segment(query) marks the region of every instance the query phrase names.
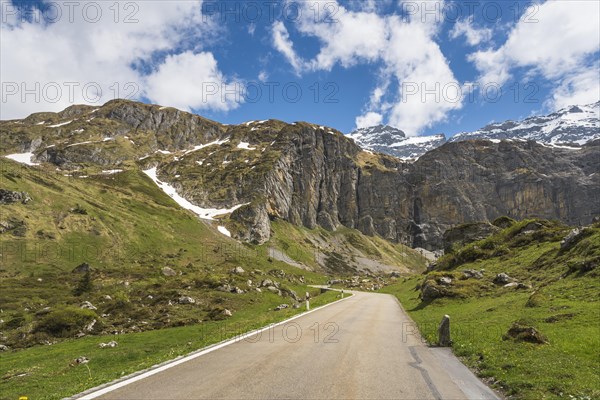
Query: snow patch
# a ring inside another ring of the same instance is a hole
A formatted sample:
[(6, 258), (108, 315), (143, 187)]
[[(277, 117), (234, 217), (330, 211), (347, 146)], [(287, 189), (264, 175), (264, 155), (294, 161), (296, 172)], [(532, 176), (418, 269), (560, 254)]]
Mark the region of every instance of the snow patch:
[(56, 128), (66, 125), (67, 125), (74, 121), (72, 120), (62, 123), (57, 124), (48, 126), (48, 127), (52, 128)]
[(256, 148), (252, 147), (249, 146), (251, 145), (247, 142), (240, 142), (237, 147), (237, 148), (241, 149), (250, 150), (256, 150)]
[(35, 166), (40, 165), (39, 163), (35, 163), (31, 161), (34, 155), (31, 151), (27, 153), (22, 153), (6, 155), (5, 158), (8, 158), (14, 161), (27, 165), (31, 166)]
[(193, 148), (184, 152), (184, 155), (191, 153), (210, 146), (217, 145), (221, 145), (225, 143), (229, 142), (229, 139), (226, 139), (222, 140), (218, 140), (205, 144), (196, 146)]
[(231, 234), (229, 230), (223, 226), (218, 226), (218, 228), (217, 228), (219, 232), (226, 236), (231, 237)]
[(212, 220), (217, 216), (231, 213), (241, 207), (250, 203), (241, 204), (228, 209), (221, 209), (203, 208), (193, 204), (178, 194), (175, 188), (168, 184), (159, 180), (157, 176), (157, 168), (155, 167), (148, 170), (142, 171), (156, 183), (159, 188), (168, 195), (179, 205), (183, 208), (193, 212), (201, 218), (201, 219)]

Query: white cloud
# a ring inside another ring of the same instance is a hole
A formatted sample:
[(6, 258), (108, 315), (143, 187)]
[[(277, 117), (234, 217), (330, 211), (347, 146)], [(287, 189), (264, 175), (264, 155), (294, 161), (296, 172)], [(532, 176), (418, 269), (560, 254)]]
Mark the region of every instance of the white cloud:
[(175, 55), (168, 56), (155, 72), (145, 78), (145, 94), (154, 103), (163, 104), (190, 111), (194, 109), (209, 109), (225, 111), (235, 108), (243, 101), (241, 94), (241, 84), (237, 82), (228, 82), (218, 68), (216, 60), (211, 53), (203, 52), (196, 54), (190, 51)]
[(292, 66), (297, 74), (303, 69), (304, 62), (300, 59), (293, 48), (293, 44), (289, 37), (289, 33), (282, 21), (278, 21), (274, 23), (272, 31), (273, 39), (273, 44), (276, 49), (283, 54), (286, 59)]
[(450, 38), (455, 39), (464, 34), (466, 40), (469, 45), (474, 46), (478, 45), (483, 42), (488, 42), (492, 37), (493, 30), (489, 28), (475, 28), (473, 25), (473, 17), (471, 17), (458, 20), (454, 25), (453, 29), (449, 32)]
[(551, 98), (546, 105), (553, 110), (557, 110), (572, 105), (579, 105), (595, 103), (600, 99), (600, 80), (598, 75), (600, 70), (600, 65), (596, 63), (595, 67), (589, 68), (578, 73), (574, 73), (564, 78), (561, 83), (554, 91)]
[[(171, 52), (175, 49), (187, 50), (186, 44), (198, 45), (214, 39), (220, 33), (220, 28), (210, 21), (203, 21), (201, 13), (201, 1), (153, 2), (131, 2), (132, 7), (125, 8), (125, 3), (119, 2), (119, 15), (114, 14), (113, 2), (75, 2), (71, 21), (66, 3), (51, 3), (61, 8), (62, 16), (55, 22), (42, 18), (36, 21), (28, 21), (11, 14), (0, 25), (0, 44), (2, 51), (0, 66), (2, 73), (3, 91), (1, 119), (20, 118), (37, 111), (59, 111), (74, 103), (101, 104), (116, 97), (129, 97), (138, 98), (145, 93), (145, 72), (134, 66), (153, 65), (152, 57), (159, 52)], [(214, 72), (210, 63), (205, 63), (206, 71), (195, 71), (198, 75), (207, 76)], [(39, 100), (32, 94), (22, 97), (23, 89), (35, 89), (37, 84)], [(97, 22), (90, 22), (95, 16), (95, 9), (101, 6), (101, 16)], [(13, 5), (4, 0), (1, 5), (4, 11)], [(181, 89), (189, 91), (189, 86), (170, 88), (175, 92)], [(156, 73), (153, 78), (154, 86), (159, 87)], [(8, 84), (11, 90), (18, 88), (16, 94), (10, 95)], [(154, 69), (158, 72), (162, 66), (156, 65)]]
[(538, 75), (557, 84), (551, 103), (558, 105), (564, 101), (577, 101), (577, 99), (589, 99), (597, 86), (597, 80), (590, 86), (577, 83), (578, 76), (590, 76), (595, 73), (597, 78), (598, 70), (597, 62), (590, 63), (590, 58), (596, 58), (600, 48), (600, 2), (575, 0), (574, 1), (548, 1), (542, 4), (535, 4), (524, 14), (532, 17), (518, 21), (510, 32), (505, 43), (497, 49), (489, 49), (472, 53), (469, 57), (481, 74), (479, 80), (481, 85), (493, 82), (502, 86), (511, 76), (511, 70), (518, 67), (530, 69), (527, 73), (530, 77)]
[(261, 70), (258, 75), (258, 80), (261, 82), (265, 82), (269, 79), (269, 75), (267, 71), (263, 70)]
[[(337, 64), (347, 68), (360, 63), (382, 63), (378, 86), (373, 90), (365, 113), (356, 119), (357, 126), (374, 121), (379, 123), (387, 116), (389, 123), (413, 135), (420, 133), (424, 128), (445, 119), (447, 113), (462, 106), (461, 99), (450, 101), (441, 94), (437, 99), (423, 98), (420, 89), (441, 88), (450, 85), (459, 86), (444, 56), (434, 40), (443, 19), (434, 13), (415, 13), (412, 17), (402, 18), (396, 15), (382, 16), (374, 12), (350, 11), (337, 4), (336, 23), (315, 22), (309, 9), (303, 15), (309, 16), (299, 20), (295, 27), (301, 35), (317, 38), (321, 45), (318, 54), (311, 60), (305, 61), (295, 52), (286, 27), (280, 21), (273, 26), (275, 46), (290, 63), (297, 73), (321, 70), (330, 70)], [(405, 84), (416, 85), (420, 92), (408, 97)], [(441, 11), (443, 2), (439, 1), (427, 10)], [(392, 98), (394, 103), (384, 102), (383, 98)]]
[(382, 124), (383, 118), (381, 114), (374, 112), (367, 112), (366, 114), (357, 117), (355, 121), (356, 127), (357, 129), (373, 126)]

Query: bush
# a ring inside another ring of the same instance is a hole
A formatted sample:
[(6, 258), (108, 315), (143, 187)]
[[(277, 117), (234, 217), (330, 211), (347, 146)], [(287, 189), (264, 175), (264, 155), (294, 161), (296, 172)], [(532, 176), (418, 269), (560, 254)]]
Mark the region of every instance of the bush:
[(93, 287), (92, 279), (91, 278), (91, 274), (89, 270), (87, 270), (76, 287), (73, 292), (75, 296), (80, 296), (85, 293), (92, 291)]
[(55, 337), (69, 337), (84, 329), (84, 327), (97, 317), (95, 313), (91, 310), (72, 307), (65, 307), (65, 308), (54, 310), (44, 316), (36, 325), (34, 332), (43, 332)]
[(496, 226), (503, 229), (513, 226), (516, 222), (515, 220), (511, 218), (506, 216), (502, 216), (495, 219), (492, 223), (492, 225)]

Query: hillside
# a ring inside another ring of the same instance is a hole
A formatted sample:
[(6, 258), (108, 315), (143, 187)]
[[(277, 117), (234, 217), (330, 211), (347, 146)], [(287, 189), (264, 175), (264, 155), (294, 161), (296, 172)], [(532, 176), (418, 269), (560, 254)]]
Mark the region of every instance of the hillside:
[(599, 362), (597, 350), (600, 345), (598, 330), (600, 291), (600, 227), (599, 223), (575, 230), (561, 224), (544, 220), (528, 220), (517, 222), (504, 218), (494, 222), (502, 228), (487, 238), (456, 247), (434, 264), (433, 270), (423, 275), (400, 280), (382, 291), (396, 295), (417, 324), (425, 338), (432, 343), (437, 343), (437, 327), (445, 313), (451, 317), (452, 350), (490, 384), (513, 399), (554, 398), (591, 399), (600, 396), (600, 382), (597, 374)]

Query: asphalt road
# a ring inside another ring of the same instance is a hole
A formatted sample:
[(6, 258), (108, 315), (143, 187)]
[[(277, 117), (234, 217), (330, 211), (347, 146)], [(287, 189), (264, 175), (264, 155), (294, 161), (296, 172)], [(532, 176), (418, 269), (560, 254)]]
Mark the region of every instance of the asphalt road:
[(429, 349), (413, 333), (412, 324), (394, 297), (382, 294), (356, 293), (352, 297), (289, 322), (180, 364), (145, 378), (136, 380), (96, 398), (105, 399), (394, 399), (497, 399), (493, 392), (484, 385), (446, 349)]

